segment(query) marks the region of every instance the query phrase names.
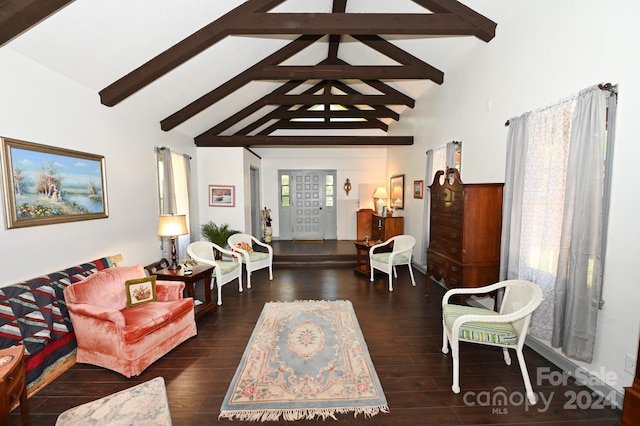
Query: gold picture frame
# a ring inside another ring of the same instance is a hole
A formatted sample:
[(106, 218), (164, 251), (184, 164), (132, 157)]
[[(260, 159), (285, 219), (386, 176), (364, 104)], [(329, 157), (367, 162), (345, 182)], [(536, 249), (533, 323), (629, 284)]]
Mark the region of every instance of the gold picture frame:
[(390, 181), (389, 191), (390, 197), (390, 203), (391, 207), (395, 210), (400, 210), (404, 209), (404, 174), (397, 175), (391, 176)]
[(94, 219), (108, 218), (108, 213), (105, 168), (105, 160), (103, 156), (3, 137), (1, 143), (2, 168), (5, 215), (7, 229)]
[(424, 195), (424, 181), (422, 180), (415, 180), (413, 184), (413, 198), (416, 199), (423, 199)]

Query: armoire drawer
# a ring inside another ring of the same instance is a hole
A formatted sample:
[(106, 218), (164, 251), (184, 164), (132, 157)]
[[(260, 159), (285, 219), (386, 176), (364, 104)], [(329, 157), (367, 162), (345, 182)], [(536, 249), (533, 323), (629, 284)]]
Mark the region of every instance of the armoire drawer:
[(453, 243), (457, 243), (457, 244), (461, 243), (462, 239), (462, 229), (458, 229), (444, 226), (432, 226), (430, 232), (433, 237), (436, 237), (451, 241)]
[(431, 206), (431, 212), (438, 212), (445, 213), (462, 215), (463, 211), (463, 203), (459, 202), (437, 201), (432, 201)]
[(443, 226), (450, 227), (458, 229), (462, 229), (463, 221), (463, 217), (458, 214), (451, 214), (438, 211), (432, 211), (430, 216), (431, 222), (431, 227), (434, 228), (437, 226)]
[(461, 281), (461, 267), (458, 263), (452, 262), (434, 253), (429, 249), (427, 252), (427, 273), (432, 276), (437, 280), (444, 280), (448, 287), (456, 287), (460, 285)]
[(434, 252), (442, 254), (455, 260), (462, 260), (462, 245), (460, 241), (452, 241), (451, 239), (447, 238), (440, 237), (432, 234), (430, 238), (429, 249)]

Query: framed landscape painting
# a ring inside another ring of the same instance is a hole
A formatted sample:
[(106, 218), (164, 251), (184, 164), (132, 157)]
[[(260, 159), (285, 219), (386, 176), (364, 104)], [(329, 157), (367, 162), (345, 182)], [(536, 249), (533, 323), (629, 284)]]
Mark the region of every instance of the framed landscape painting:
[(209, 185), (209, 206), (216, 207), (235, 207), (235, 185)]
[(7, 229), (15, 228), (103, 218), (108, 217), (106, 193), (105, 161), (103, 156), (76, 151), (7, 138), (1, 138), (2, 148), (3, 188)]

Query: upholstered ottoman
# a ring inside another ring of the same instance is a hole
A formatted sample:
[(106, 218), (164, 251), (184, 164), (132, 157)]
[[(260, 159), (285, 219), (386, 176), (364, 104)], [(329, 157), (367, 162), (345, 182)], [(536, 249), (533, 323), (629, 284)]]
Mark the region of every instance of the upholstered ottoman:
[(172, 424), (164, 380), (161, 376), (151, 380), (105, 397), (70, 409), (60, 414), (56, 422), (56, 426), (80, 426), (101, 425), (118, 426), (122, 425), (151, 426), (171, 426)]

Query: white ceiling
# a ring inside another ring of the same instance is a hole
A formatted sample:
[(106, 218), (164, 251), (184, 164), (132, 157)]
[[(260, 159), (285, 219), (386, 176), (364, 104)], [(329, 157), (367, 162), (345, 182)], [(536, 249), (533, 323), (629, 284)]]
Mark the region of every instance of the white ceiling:
[[(181, 40), (243, 3), (239, 0), (77, 0), (12, 40), (4, 46), (96, 92), (96, 102), (99, 102), (98, 92)], [(118, 104), (137, 110), (159, 122), (289, 43), (297, 36), (232, 36), (226, 38)], [(445, 73), (445, 83), (447, 71), (470, 49), (486, 43), (473, 37), (456, 37), (442, 38), (389, 36), (384, 38)], [(193, 137), (199, 135), (260, 97), (269, 93), (283, 82), (260, 81), (251, 83), (178, 126), (176, 130)], [(428, 13), (410, 0), (348, 0), (346, 12), (389, 13)], [(346, 36), (341, 42), (338, 57), (354, 65), (391, 65), (390, 59)], [(464, 4), (497, 23), (500, 29), (500, 17), (506, 15), (509, 0), (461, 0)], [(333, 0), (289, 0), (271, 12), (331, 12)], [(314, 65), (327, 57), (326, 37), (322, 43), (316, 43), (282, 64)], [(386, 82), (415, 99), (432, 83), (425, 81)], [(356, 134), (383, 134), (380, 130), (360, 131)], [(255, 119), (255, 115), (240, 124), (244, 126)], [(358, 87), (364, 94), (372, 89)], [(268, 111), (261, 110), (259, 117)]]

